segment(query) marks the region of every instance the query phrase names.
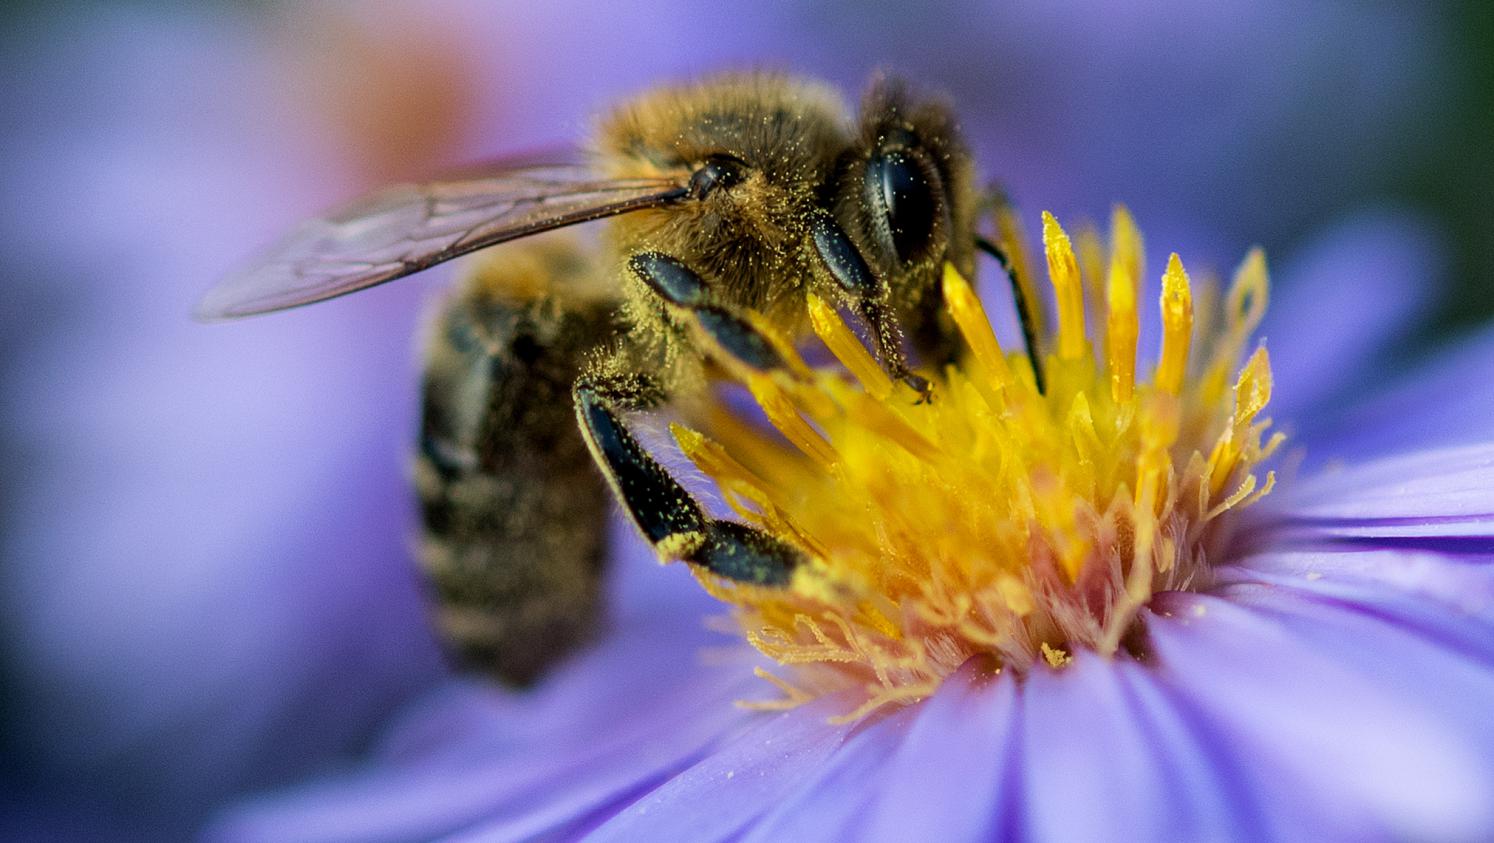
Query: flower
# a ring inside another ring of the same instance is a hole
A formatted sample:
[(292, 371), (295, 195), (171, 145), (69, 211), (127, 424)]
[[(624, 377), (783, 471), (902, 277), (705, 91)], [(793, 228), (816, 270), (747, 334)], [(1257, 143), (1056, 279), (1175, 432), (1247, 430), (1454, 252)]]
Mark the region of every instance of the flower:
[[(927, 698), (959, 666), (980, 655), (1023, 673), (1041, 658), (1058, 667), (1081, 648), (1109, 656), (1129, 647), (1138, 609), (1158, 591), (1197, 587), (1208, 580), (1209, 559), (1220, 552), (1230, 516), (1269, 493), (1276, 474), (1255, 471), (1285, 441), (1263, 414), (1272, 388), (1266, 348), (1258, 348), (1235, 379), (1233, 370), (1265, 310), (1267, 287), (1264, 254), (1252, 251), (1221, 302), (1202, 301), (1195, 315), (1191, 278), (1174, 252), (1162, 280), (1162, 347), (1154, 378), (1137, 379), (1138, 286), (1143, 275), (1141, 237), (1125, 208), (1116, 208), (1109, 256), (1088, 229), (1077, 250), (1054, 216), (1044, 214), (1043, 238), (1057, 306), (1057, 330), (1046, 340), (1041, 379), (1025, 358), (1007, 359), (968, 280), (945, 266), (942, 297), (974, 360), (946, 370), (938, 401), (915, 403), (888, 377), (827, 301), (808, 297), (813, 328), (850, 374), (813, 372), (779, 339), (795, 377), (746, 372), (744, 382), (788, 448), (746, 426), (719, 425), (730, 447), (686, 427), (674, 429), (685, 454), (721, 487), (736, 514), (809, 552), (785, 589), (702, 577), (709, 592), (732, 605), (749, 642), (811, 684), (835, 691), (852, 684), (866, 694), (848, 721), (888, 704)], [(777, 678), (791, 705), (826, 694)], [(1015, 239), (1008, 242), (1020, 282), (1030, 264)], [(1023, 301), (1040, 302), (1029, 282)]]
[[(1307, 442), (1325, 458), (1244, 510), (1272, 484), (1257, 466), (1277, 449), (1263, 413), (1275, 369), (1289, 382), (1294, 362), (1348, 348), (1328, 331), (1252, 352), (1237, 376), (1220, 380), (1265, 306), (1264, 266), (1258, 254), (1245, 260), (1220, 310), (1205, 306), (1175, 256), (1164, 273), (1160, 360), (1151, 380), (1123, 365), (1136, 241), (1122, 213), (1115, 224), (1118, 261), (1083, 259), (1049, 217), (1044, 237), (1059, 304), (1056, 336), (1045, 344), (1049, 390), (1040, 398), (1019, 354), (998, 354), (957, 273), (945, 276), (950, 308), (976, 359), (941, 383), (934, 405), (894, 409), (878, 397), (894, 394), (826, 308), (817, 329), (854, 377), (800, 375), (747, 384), (794, 449), (739, 431), (727, 447), (678, 428), (681, 445), (745, 515), (812, 550), (789, 593), (703, 579), (769, 655), (808, 666), (778, 665), (697, 627), (701, 601), (686, 577), (650, 589), (666, 572), (635, 560), (623, 576), (616, 632), (528, 696), (465, 680), (451, 682), (405, 712), (362, 767), (244, 803), (219, 818), (211, 839), (403, 839), (465, 834), (496, 840), (588, 835), (594, 839), (1263, 839), (1481, 839), (1494, 832), (1494, 733), (1486, 718), (1494, 690), (1494, 442), (1426, 450), (1345, 466), (1332, 464), (1334, 437)], [(973, 507), (980, 518), (1014, 519), (1004, 495), (1028, 496), (1036, 537), (1016, 558), (1052, 562), (1040, 575), (1020, 570), (998, 525), (982, 523), (913, 559), (933, 534), (882, 536), (906, 512), (941, 517)], [(947, 548), (992, 585), (967, 592), (1004, 627), (938, 627), (937, 588)], [(1084, 284), (1097, 270), (1107, 276), (1103, 369), (1083, 343)], [(968, 465), (936, 464), (942, 475), (910, 483), (909, 466), (938, 459), (909, 437), (962, 436)], [(1026, 462), (1002, 463), (979, 450), (1022, 433), (1047, 450)], [(794, 707), (777, 713), (750, 710), (786, 701), (752, 672), (777, 671)], [(1093, 429), (1113, 442), (1108, 456), (1067, 438)], [(1354, 313), (1319, 312), (1318, 324), (1354, 328)], [(826, 489), (850, 496), (862, 520), (848, 520)], [(862, 556), (902, 567), (879, 583)], [(880, 452), (890, 486), (864, 470)], [(1062, 493), (1079, 507), (1043, 506), (1042, 495)], [(1357, 278), (1365, 297), (1382, 291), (1373, 273)], [(921, 635), (927, 653), (889, 646)], [(799, 427), (783, 410), (785, 400), (814, 425)], [(760, 458), (751, 470), (727, 457), (736, 451)], [(826, 469), (819, 448), (835, 447), (835, 470)], [(1100, 532), (1112, 515), (1130, 527)], [(1488, 437), (1486, 419), (1464, 430)], [(828, 619), (808, 628), (794, 614)], [(1467, 407), (1457, 393), (1434, 398)]]

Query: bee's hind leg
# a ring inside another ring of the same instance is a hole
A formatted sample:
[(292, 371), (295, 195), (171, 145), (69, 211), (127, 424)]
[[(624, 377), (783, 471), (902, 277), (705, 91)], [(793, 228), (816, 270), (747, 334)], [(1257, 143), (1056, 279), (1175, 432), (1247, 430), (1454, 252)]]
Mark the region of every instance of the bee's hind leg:
[(621, 418), (622, 409), (642, 409), (658, 391), (644, 375), (583, 377), (574, 388), (575, 407), (581, 431), (625, 513), (662, 558), (684, 560), (730, 579), (762, 585), (784, 585), (802, 558), (796, 549), (756, 527), (709, 517), (695, 499), (638, 441)]

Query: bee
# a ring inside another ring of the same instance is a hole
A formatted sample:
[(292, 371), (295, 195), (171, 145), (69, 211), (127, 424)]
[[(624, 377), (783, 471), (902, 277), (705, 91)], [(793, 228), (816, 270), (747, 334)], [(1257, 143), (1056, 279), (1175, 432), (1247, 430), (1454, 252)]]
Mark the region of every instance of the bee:
[(972, 276), (977, 248), (995, 255), (1012, 281), (1036, 378), (1042, 378), (1025, 302), (1001, 250), (976, 232), (983, 200), (952, 109), (941, 100), (916, 95), (897, 80), (876, 79), (854, 116), (830, 86), (784, 75), (751, 72), (648, 91), (603, 117), (584, 162), (507, 162), (446, 180), (390, 187), (308, 223), (208, 294), (199, 311), (206, 318), (235, 318), (309, 304), (377, 285), (486, 247), (575, 224), (606, 218), (599, 249), (536, 241), (496, 252), (448, 299), (435, 321), (426, 359), (416, 479), (425, 530), (421, 559), (438, 596), (440, 626), (465, 660), (511, 683), (527, 683), (589, 635), (598, 614), (604, 520), (609, 495), (661, 557), (684, 560), (721, 576), (768, 586), (785, 584), (802, 558), (801, 550), (752, 526), (712, 517), (638, 441), (626, 418), (707, 390), (718, 360), (764, 372), (785, 364), (758, 324), (796, 340), (807, 333), (806, 297), (813, 292), (858, 316), (885, 371), (908, 387), (910, 400), (929, 400), (934, 387), (910, 367), (906, 344), (928, 365), (953, 360), (960, 347), (942, 304), (940, 274), (945, 261)]

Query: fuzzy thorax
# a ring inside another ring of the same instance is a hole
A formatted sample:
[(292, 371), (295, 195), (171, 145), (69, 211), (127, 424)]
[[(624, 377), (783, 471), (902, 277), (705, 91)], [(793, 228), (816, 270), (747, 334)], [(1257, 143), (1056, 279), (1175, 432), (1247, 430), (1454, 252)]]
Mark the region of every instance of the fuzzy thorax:
[[(967, 362), (939, 373), (934, 401), (922, 403), (885, 375), (832, 305), (812, 297), (809, 310), (816, 333), (842, 365), (812, 370), (796, 360), (791, 373), (741, 375), (777, 435), (722, 411), (703, 431), (674, 427), (682, 451), (718, 486), (738, 516), (799, 546), (807, 556), (787, 588), (761, 588), (698, 574), (707, 591), (727, 603), (751, 645), (786, 667), (773, 679), (790, 705), (850, 687), (865, 690), (864, 703), (847, 717), (927, 696), (967, 659), (986, 655), (1002, 668), (1022, 672), (1040, 663), (1059, 668), (1080, 647), (1104, 656), (1135, 655), (1144, 647), (1137, 612), (1159, 590), (1194, 588), (1206, 581), (1232, 514), (1268, 493), (1275, 475), (1257, 468), (1282, 442), (1262, 415), (1273, 383), (1264, 345), (1241, 362), (1265, 308), (1268, 278), (1261, 252), (1250, 252), (1222, 298), (1197, 291), (1175, 253), (1162, 276), (1160, 353), (1148, 377), (1137, 377), (1138, 301), (1143, 268), (1140, 236), (1125, 209), (1116, 209), (1108, 246), (1092, 231), (1080, 235), (1077, 250), (1051, 214), (1043, 217), (1043, 242), (1056, 310), (1053, 329), (1038, 329), (1048, 384), (1040, 395), (1024, 354), (1001, 348), (968, 281), (951, 266), (944, 271), (943, 297), (968, 349)], [(1020, 274), (1029, 265), (1009, 219), (1005, 244)]]

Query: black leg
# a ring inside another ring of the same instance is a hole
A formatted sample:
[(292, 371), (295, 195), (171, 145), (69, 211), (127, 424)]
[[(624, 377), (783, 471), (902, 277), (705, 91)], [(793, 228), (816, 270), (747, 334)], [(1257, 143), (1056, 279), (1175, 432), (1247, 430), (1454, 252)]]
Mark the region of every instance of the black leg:
[(995, 259), (1008, 279), (1013, 295), (1027, 353), (1034, 375), (1035, 384), (1039, 394), (1045, 393), (1045, 379), (1040, 350), (1038, 346), (1035, 326), (1030, 305), (1017, 276), (1015, 270), (1005, 252), (993, 242), (977, 234), (975, 241), (977, 247)]
[(929, 400), (932, 394), (932, 386), (926, 379), (910, 371), (903, 350), (903, 332), (886, 304), (888, 292), (885, 282), (874, 274), (845, 231), (827, 210), (819, 209), (812, 216), (810, 225), (813, 244), (822, 264), (841, 290), (856, 306), (858, 313), (867, 324), (874, 338), (878, 358), (889, 375), (903, 382), (920, 395), (920, 403)]
[(630, 258), (628, 264), (630, 270), (664, 300), (674, 305), (684, 307), (694, 307), (704, 304), (707, 299), (708, 287), (704, 279), (679, 260), (659, 252), (640, 252)]
[(695, 321), (704, 334), (722, 351), (749, 367), (758, 371), (768, 371), (784, 368), (787, 364), (772, 343), (743, 318), (726, 309), (713, 306), (701, 306), (692, 311)]
[(756, 371), (769, 371), (786, 367), (786, 363), (775, 346), (740, 314), (711, 301), (708, 282), (678, 259), (658, 252), (641, 252), (631, 257), (628, 264), (631, 271), (663, 300), (703, 334), (708, 346), (707, 351), (725, 355)]
[(635, 393), (637, 384), (617, 384), (611, 379), (584, 378), (575, 385), (574, 398), (581, 430), (598, 464), (627, 515), (661, 555), (700, 565), (718, 575), (740, 581), (766, 585), (785, 585), (801, 560), (800, 552), (767, 533), (746, 525), (708, 518), (696, 500), (640, 444), (626, 426), (615, 407), (613, 395)]
[(713, 520), (708, 527), (707, 540), (690, 561), (729, 579), (761, 585), (787, 585), (796, 566), (802, 562), (802, 556), (798, 550), (762, 530), (731, 521)]
[(907, 385), (919, 395), (918, 404), (931, 400), (933, 388), (928, 380), (910, 371), (903, 350), (903, 333), (894, 317), (882, 301), (862, 300), (859, 304), (860, 314), (870, 328), (875, 339), (879, 360), (889, 375)]

